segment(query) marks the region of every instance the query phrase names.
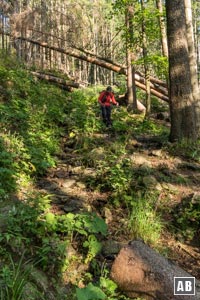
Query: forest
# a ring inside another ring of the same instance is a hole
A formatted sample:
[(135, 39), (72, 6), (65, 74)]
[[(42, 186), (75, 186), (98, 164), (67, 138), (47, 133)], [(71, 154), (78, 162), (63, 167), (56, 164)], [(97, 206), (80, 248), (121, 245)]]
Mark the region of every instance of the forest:
[[(200, 1), (194, 0), (1, 0), (0, 7), (0, 300), (200, 300), (200, 70)], [(178, 283), (175, 278), (193, 278), (191, 290)]]

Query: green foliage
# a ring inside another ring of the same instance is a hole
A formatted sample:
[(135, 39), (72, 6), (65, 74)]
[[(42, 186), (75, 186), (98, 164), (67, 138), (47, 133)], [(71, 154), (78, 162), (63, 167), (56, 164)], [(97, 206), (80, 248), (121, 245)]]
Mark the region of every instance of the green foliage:
[(16, 171), (14, 159), (15, 159), (15, 155), (8, 150), (7, 151), (6, 146), (4, 141), (1, 137), (0, 139), (0, 197), (4, 197), (9, 193), (15, 190), (16, 188), (16, 180), (15, 175), (16, 177)]
[(96, 236), (92, 234), (88, 236), (88, 240), (83, 243), (83, 247), (84, 247), (88, 248), (88, 252), (87, 257), (85, 261), (86, 263), (90, 261), (100, 252), (102, 247), (100, 242), (97, 240)]
[(58, 216), (57, 215), (58, 223), (58, 230), (62, 232), (66, 231), (71, 233), (72, 235), (74, 231), (75, 231), (83, 235), (87, 236), (88, 232), (93, 234), (97, 234), (99, 233), (105, 236), (107, 233), (107, 226), (104, 221), (95, 214), (93, 213), (87, 213), (79, 214), (67, 213), (69, 214)]
[(117, 284), (110, 279), (109, 279), (107, 270), (105, 270), (103, 274), (101, 276), (98, 283), (94, 284), (90, 282), (85, 288), (76, 288), (76, 291), (77, 299), (94, 300), (102, 299), (109, 300), (129, 300), (129, 298), (121, 294), (118, 290)]
[(22, 172), (28, 177), (34, 174), (43, 174), (48, 167), (55, 165), (56, 161), (54, 156), (59, 150), (59, 139), (62, 132), (60, 125), (65, 120), (66, 94), (57, 88), (34, 80), (29, 74), (20, 67), (16, 68), (16, 64), (13, 64), (14, 68), (7, 69), (6, 66), (2, 65), (0, 74), (3, 86), (6, 91), (6, 98), (4, 102), (1, 102), (0, 109), (0, 122), (2, 130), (1, 136), (4, 141), (4, 150), (12, 154), (15, 164), (11, 164), (7, 172), (15, 173), (18, 178)]
[(80, 300), (102, 300), (106, 299), (106, 295), (104, 293), (100, 288), (95, 286), (91, 283), (89, 283), (87, 287), (81, 289), (79, 288), (76, 289), (77, 299)]
[(156, 72), (156, 73), (159, 78), (163, 78), (161, 77), (167, 78), (168, 72), (168, 61), (167, 57), (165, 57), (161, 55), (154, 53), (149, 55), (144, 58), (140, 58), (135, 61), (134, 64), (137, 66), (142, 65), (145, 63), (146, 63), (152, 66), (152, 67)]
[(68, 125), (69, 133), (72, 132), (76, 135), (82, 133), (84, 133), (84, 135), (90, 134), (99, 129), (100, 129), (100, 123), (97, 122), (97, 118), (96, 114), (98, 113), (98, 108), (96, 95), (94, 95), (94, 91), (92, 94), (89, 89), (87, 91), (83, 90), (79, 90), (74, 92), (71, 96), (71, 101), (69, 101), (65, 111), (67, 115), (66, 119)]
[(200, 196), (195, 196), (195, 195), (191, 198), (185, 198), (177, 207), (173, 209), (172, 215), (174, 218), (174, 223), (173, 221), (175, 231), (180, 237), (187, 240), (191, 240), (196, 236), (197, 236), (199, 232), (200, 214)]
[(132, 208), (130, 212), (129, 221), (129, 227), (132, 234), (134, 238), (141, 238), (146, 242), (156, 245), (158, 243), (161, 232), (163, 228), (163, 225), (160, 218), (157, 214), (155, 210), (154, 205), (155, 204), (151, 203), (145, 199), (140, 198), (134, 199), (130, 196), (126, 196), (126, 202), (129, 202)]
[(90, 186), (93, 185), (97, 188), (101, 190), (106, 190), (115, 191), (115, 194), (121, 193), (127, 190), (129, 186), (131, 179), (132, 172), (129, 159), (124, 157), (124, 148), (123, 146), (120, 150), (120, 147), (114, 149), (114, 143), (112, 146), (112, 150), (110, 151), (105, 152), (106, 156), (105, 154), (106, 159), (99, 164), (97, 171), (97, 176), (94, 182), (90, 182)]
[[(24, 261), (24, 254), (23, 254), (17, 264), (16, 264), (11, 256), (9, 258), (10, 261), (9, 264), (5, 264), (2, 268), (1, 272), (0, 273), (0, 295), (2, 300), (25, 300), (24, 295), (25, 297), (25, 290), (29, 280), (29, 275), (30, 275), (32, 271), (32, 267), (30, 267), (30, 261)], [(38, 298), (36, 299), (45, 299), (39, 291), (37, 291), (37, 294)]]
[(106, 295), (113, 296), (114, 296), (116, 292), (117, 288), (117, 284), (110, 279), (106, 276), (101, 276), (100, 279), (100, 287), (108, 294)]
[(77, 299), (83, 300), (97, 300), (101, 299), (110, 300), (128, 300), (130, 299), (121, 294), (117, 291), (117, 284), (110, 279), (108, 277), (106, 273), (105, 272), (100, 278), (99, 282), (95, 285), (94, 284), (90, 282), (85, 288), (76, 288), (76, 291)]
[(168, 144), (168, 148), (167, 148), (170, 153), (171, 154), (175, 156), (179, 156), (187, 159), (191, 159), (195, 161), (200, 162), (200, 141), (194, 142), (193, 142), (189, 140), (183, 140), (183, 141), (169, 145)]
[(161, 125), (156, 124), (153, 120), (149, 119), (145, 119), (144, 121), (139, 123), (135, 129), (135, 132), (138, 134), (142, 134), (140, 133), (145, 132), (146, 134), (150, 133), (151, 135), (155, 135), (164, 134), (168, 133), (168, 129)]
[[(11, 244), (16, 251), (20, 251), (25, 247), (29, 249), (29, 255), (34, 254), (40, 262), (40, 265), (45, 269), (54, 270), (55, 266), (58, 270), (62, 269), (62, 265), (67, 255), (66, 248), (69, 242), (72, 241), (73, 236), (77, 236), (77, 234), (81, 237), (82, 245), (87, 250), (85, 259), (89, 262), (101, 249), (101, 243), (97, 240), (97, 236), (101, 235), (105, 236), (107, 233), (107, 226), (104, 221), (95, 214), (83, 213), (85, 214), (75, 214), (69, 213), (65, 215), (56, 215), (49, 211), (49, 199), (47, 196), (37, 195), (37, 197), (29, 199), (29, 200), (26, 204), (20, 203), (13, 206), (9, 213), (7, 224), (7, 230), (5, 233), (1, 233), (0, 237), (1, 241), (5, 246)], [(50, 256), (52, 260), (48, 260)]]
[(155, 97), (152, 96), (151, 99), (151, 110), (154, 114), (155, 111), (155, 113), (162, 112), (167, 112), (169, 111), (169, 107), (168, 103), (163, 102), (165, 101), (162, 102)]
[[(113, 11), (116, 16), (121, 19), (121, 15), (125, 17), (128, 6), (133, 7), (134, 14), (133, 12), (132, 22), (134, 30), (131, 35), (124, 21), (121, 21), (118, 25), (122, 32), (122, 39), (126, 42), (133, 53), (137, 53), (139, 48), (143, 48), (143, 44), (144, 28), (145, 26), (145, 34), (148, 54), (143, 58), (139, 57), (134, 63), (143, 67), (144, 63), (148, 65), (149, 69), (153, 70), (154, 74), (155, 72), (159, 78), (166, 78), (167, 74), (168, 62), (167, 58), (162, 56), (160, 41), (160, 30), (158, 24), (158, 19), (159, 13), (155, 5), (152, 1), (146, 1), (142, 9), (141, 4), (139, 1), (116, 0), (113, 4)], [(156, 49), (160, 49), (159, 51), (155, 50)]]

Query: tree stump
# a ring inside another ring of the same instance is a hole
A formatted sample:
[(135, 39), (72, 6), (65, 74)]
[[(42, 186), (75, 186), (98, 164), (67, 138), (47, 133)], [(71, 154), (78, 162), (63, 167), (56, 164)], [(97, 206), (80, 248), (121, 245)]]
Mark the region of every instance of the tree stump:
[(161, 255), (141, 241), (136, 240), (129, 243), (129, 245), (123, 247), (116, 258), (112, 266), (111, 273), (111, 277), (118, 285), (121, 290), (130, 298), (141, 297), (147, 300), (200, 300), (200, 281), (195, 280), (196, 295), (174, 295), (174, 277), (194, 277)]

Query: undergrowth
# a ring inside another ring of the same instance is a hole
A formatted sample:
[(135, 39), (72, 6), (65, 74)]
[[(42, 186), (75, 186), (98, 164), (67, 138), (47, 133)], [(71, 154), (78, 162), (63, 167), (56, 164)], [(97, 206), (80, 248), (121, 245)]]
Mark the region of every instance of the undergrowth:
[(190, 159), (191, 160), (199, 163), (200, 161), (200, 141), (193, 142), (185, 140), (182, 141), (177, 143), (171, 144), (172, 145), (168, 146), (168, 150), (170, 154), (175, 156), (182, 157), (186, 159)]

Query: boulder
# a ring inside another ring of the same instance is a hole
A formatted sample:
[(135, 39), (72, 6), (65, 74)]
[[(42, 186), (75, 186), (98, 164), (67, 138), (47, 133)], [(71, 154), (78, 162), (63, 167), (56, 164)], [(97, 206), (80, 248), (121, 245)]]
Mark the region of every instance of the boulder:
[(121, 290), (129, 297), (133, 298), (138, 297), (142, 297), (142, 299), (151, 300), (200, 300), (200, 282), (196, 279), (196, 295), (174, 295), (174, 277), (193, 277), (191, 275), (167, 259), (162, 256), (143, 242), (139, 240), (134, 240), (121, 249), (112, 266), (111, 271), (111, 279), (116, 282)]

